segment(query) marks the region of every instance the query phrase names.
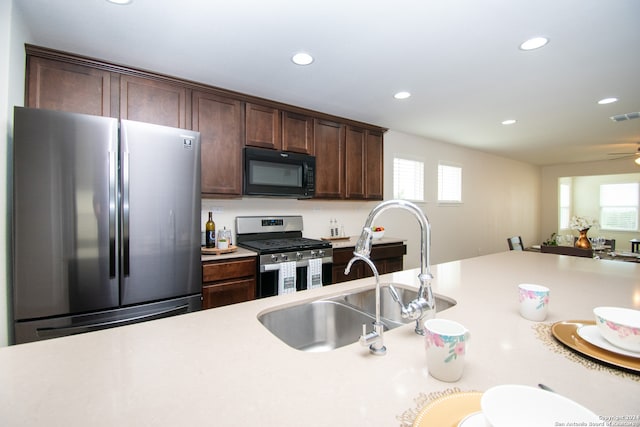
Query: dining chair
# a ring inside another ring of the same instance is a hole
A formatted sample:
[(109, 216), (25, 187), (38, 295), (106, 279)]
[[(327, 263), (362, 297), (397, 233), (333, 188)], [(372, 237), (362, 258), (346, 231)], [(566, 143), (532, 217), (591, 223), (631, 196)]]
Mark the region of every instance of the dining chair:
[(524, 250), (524, 246), (522, 241), (521, 236), (515, 236), (507, 239), (509, 248), (511, 250), (520, 250), (520, 251)]
[(614, 239), (605, 239), (605, 246), (609, 246), (611, 251), (615, 251), (616, 240)]

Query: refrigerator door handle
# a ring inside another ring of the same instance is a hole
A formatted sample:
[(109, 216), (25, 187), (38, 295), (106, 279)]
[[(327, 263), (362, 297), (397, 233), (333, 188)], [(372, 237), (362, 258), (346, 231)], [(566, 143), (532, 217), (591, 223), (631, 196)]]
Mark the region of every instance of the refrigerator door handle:
[(173, 316), (173, 315), (187, 313), (189, 310), (189, 305), (186, 304), (150, 314), (141, 315), (128, 318), (81, 325), (58, 327), (52, 327), (36, 328), (36, 335), (41, 338), (52, 338), (66, 336), (73, 334), (95, 331), (127, 324)]
[(123, 152), (123, 189), (122, 208), (123, 212), (122, 219), (123, 227), (122, 225), (123, 233), (123, 272), (124, 276), (129, 276), (130, 270), (130, 219), (129, 215), (130, 205), (130, 185), (129, 152)]
[(116, 216), (117, 194), (116, 195), (117, 187), (117, 163), (116, 152), (110, 152), (109, 153), (109, 272), (111, 278), (115, 278), (116, 274), (116, 263), (118, 258), (116, 250)]

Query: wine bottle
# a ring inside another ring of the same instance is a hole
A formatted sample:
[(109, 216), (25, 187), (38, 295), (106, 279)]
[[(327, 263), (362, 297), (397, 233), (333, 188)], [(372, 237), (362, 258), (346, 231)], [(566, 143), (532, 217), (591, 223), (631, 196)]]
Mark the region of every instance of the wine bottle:
[(215, 224), (212, 218), (212, 212), (208, 212), (208, 220), (205, 225), (205, 229), (206, 233), (205, 238), (205, 243), (207, 248), (215, 248)]

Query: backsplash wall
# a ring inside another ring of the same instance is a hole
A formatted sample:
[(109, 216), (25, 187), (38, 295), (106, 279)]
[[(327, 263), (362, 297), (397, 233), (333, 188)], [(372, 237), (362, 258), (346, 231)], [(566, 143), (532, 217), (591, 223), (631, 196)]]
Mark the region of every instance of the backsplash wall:
[(227, 200), (219, 199), (202, 199), (202, 207), (201, 230), (204, 231), (204, 225), (208, 218), (208, 212), (212, 211), (217, 230), (225, 227), (232, 230), (235, 237), (235, 217), (240, 216), (295, 215), (303, 215), (304, 237), (314, 238), (329, 237), (330, 220), (335, 219), (343, 226), (346, 235), (359, 235), (365, 220), (369, 212), (379, 202), (305, 200), (251, 197), (247, 197), (240, 199)]

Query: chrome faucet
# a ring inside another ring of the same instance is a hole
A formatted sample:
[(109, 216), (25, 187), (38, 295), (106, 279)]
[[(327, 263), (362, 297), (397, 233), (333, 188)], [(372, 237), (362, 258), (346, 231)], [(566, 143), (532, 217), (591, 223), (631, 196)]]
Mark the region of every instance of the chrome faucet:
[(366, 324), (363, 324), (363, 332), (359, 340), (362, 345), (365, 346), (369, 345), (370, 352), (375, 355), (379, 355), (380, 356), (386, 354), (386, 348), (383, 341), (384, 324), (380, 321), (380, 290), (379, 275), (377, 269), (374, 264), (369, 258), (354, 252), (354, 257), (350, 260), (345, 269), (345, 274), (348, 275), (354, 262), (359, 259), (366, 263), (372, 270), (376, 280), (376, 319), (374, 323), (374, 330), (368, 334), (366, 330)]
[(372, 244), (372, 224), (381, 213), (389, 209), (398, 208), (407, 210), (413, 214), (419, 222), (421, 230), (421, 252), (420, 257), (421, 261), (419, 279), (420, 285), (416, 299), (406, 305), (401, 301), (397, 292), (393, 285), (389, 284), (393, 298), (400, 304), (402, 318), (416, 320), (415, 332), (423, 336), (425, 332), (422, 320), (426, 318), (431, 318), (435, 316), (435, 300), (431, 287), (431, 281), (433, 277), (430, 270), (430, 223), (422, 211), (413, 203), (403, 200), (390, 200), (379, 204), (373, 208), (365, 222), (360, 238), (356, 244), (353, 257), (344, 271), (347, 275), (352, 264), (356, 259), (366, 260), (376, 275), (376, 323), (379, 323), (380, 287), (377, 270), (369, 258)]

